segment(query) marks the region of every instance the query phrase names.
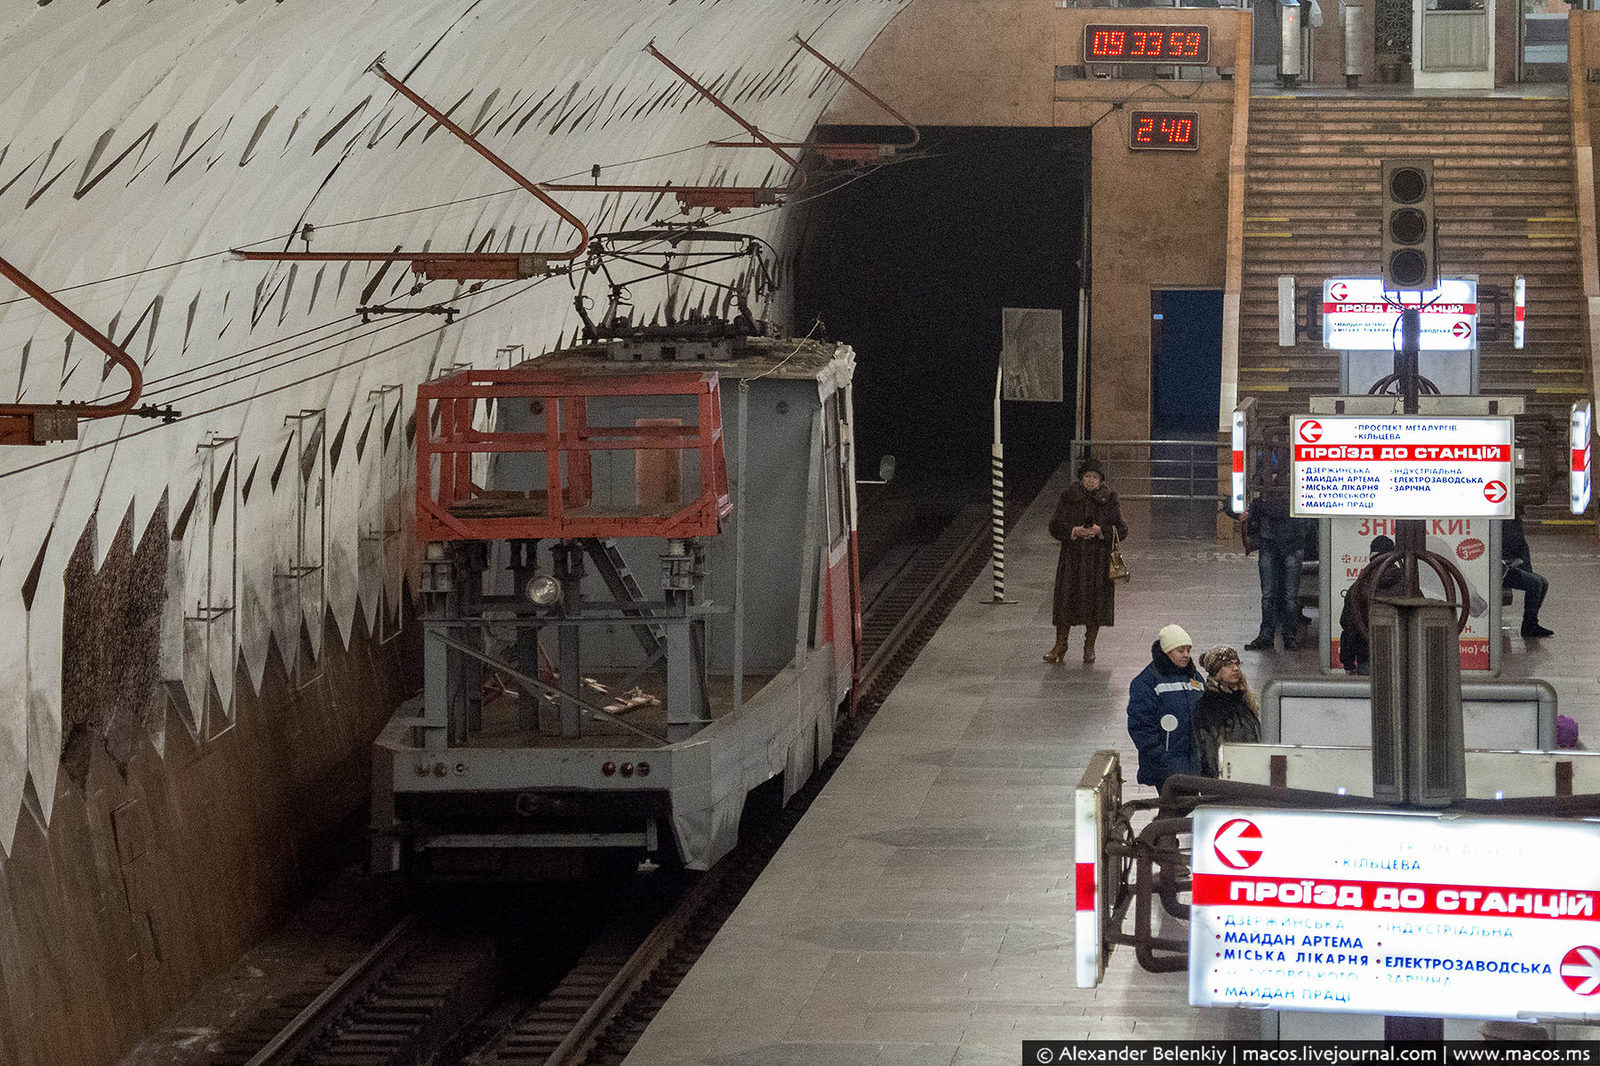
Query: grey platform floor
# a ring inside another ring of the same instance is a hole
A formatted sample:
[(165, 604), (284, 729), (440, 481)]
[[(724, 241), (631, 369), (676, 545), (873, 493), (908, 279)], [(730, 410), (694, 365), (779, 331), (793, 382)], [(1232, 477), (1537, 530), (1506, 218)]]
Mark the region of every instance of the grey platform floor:
[[(828, 786), (626, 1060), (629, 1066), (967, 1066), (1017, 1063), (1023, 1039), (1256, 1037), (1260, 1016), (1245, 1010), (1201, 1010), (1187, 1006), (1185, 974), (1147, 974), (1120, 950), (1099, 989), (1074, 987), (1072, 794), (1091, 752), (1112, 747), (1130, 768), (1134, 752), (1124, 730), (1127, 683), (1146, 662), (1158, 626), (1177, 620), (1202, 648), (1225, 642), (1240, 648), (1257, 630), (1259, 589), (1254, 558), (1204, 541), (1150, 540), (1136, 524), (1125, 550), (1135, 577), (1118, 595), (1116, 628), (1102, 631), (1096, 664), (1083, 666), (1078, 637), (1063, 666), (1044, 665), (1056, 547), (1043, 528), (1062, 482), (1046, 487), (1007, 542), (1008, 605), (991, 605), (988, 571), (979, 578), (881, 710)], [(1560, 711), (1576, 717), (1589, 747), (1600, 726), (1600, 614), (1592, 606), (1600, 581), (1600, 560), (1588, 536), (1532, 536), (1535, 567), (1553, 581), (1543, 620), (1559, 634), (1530, 649), (1509, 630), (1506, 676), (1543, 676), (1557, 687)], [(1274, 677), (1315, 674), (1313, 652), (1243, 653), (1248, 677), (1258, 689)]]

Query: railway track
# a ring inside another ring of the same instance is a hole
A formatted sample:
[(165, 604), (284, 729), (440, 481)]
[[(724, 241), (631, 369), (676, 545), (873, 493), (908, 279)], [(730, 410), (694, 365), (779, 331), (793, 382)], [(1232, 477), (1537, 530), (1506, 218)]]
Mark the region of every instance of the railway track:
[(588, 943), (564, 975), (534, 993), (494, 1000), (503, 960), (479, 937), (451, 938), (408, 917), (249, 1059), (217, 1059), (218, 1066), (411, 1066), (429, 1063), (461, 1063), (473, 1066), (613, 1066), (620, 1063), (850, 751), (870, 719), (988, 559), (988, 505), (963, 509), (934, 541), (915, 552), (886, 563), (892, 572), (873, 576), (863, 614), (863, 662), (855, 714), (839, 723), (831, 757), (785, 807), (757, 815), (747, 812), (745, 837), (738, 848), (681, 895), (669, 914), (646, 931), (632, 932), (638, 914), (624, 915)]

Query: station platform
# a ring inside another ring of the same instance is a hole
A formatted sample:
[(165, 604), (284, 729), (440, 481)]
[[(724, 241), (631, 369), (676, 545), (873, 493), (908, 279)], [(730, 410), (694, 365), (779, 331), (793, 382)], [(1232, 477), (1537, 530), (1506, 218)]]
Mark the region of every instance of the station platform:
[[(993, 605), (988, 570), (975, 582), (877, 715), (829, 784), (627, 1058), (628, 1066), (970, 1066), (1017, 1063), (1023, 1039), (1116, 1039), (1257, 1038), (1262, 1032), (1257, 1011), (1189, 1008), (1185, 973), (1151, 974), (1137, 968), (1131, 948), (1117, 950), (1099, 989), (1074, 987), (1073, 792), (1093, 751), (1112, 748), (1122, 753), (1129, 796), (1154, 792), (1132, 783), (1135, 752), (1124, 729), (1128, 681), (1147, 663), (1158, 627), (1177, 621), (1194, 637), (1197, 652), (1220, 642), (1239, 648), (1253, 688), (1287, 676), (1316, 676), (1315, 652), (1243, 652), (1260, 619), (1257, 565), (1237, 544), (1154, 538), (1133, 519), (1124, 550), (1134, 577), (1117, 593), (1117, 627), (1101, 631), (1094, 665), (1082, 665), (1080, 629), (1062, 666), (1041, 662), (1053, 636), (1049, 620), (1057, 547), (1044, 528), (1066, 478), (1063, 471), (1040, 493), (1007, 541), (1007, 604)], [(1526, 644), (1517, 634), (1521, 600), (1506, 611), (1506, 677), (1541, 676), (1558, 689), (1558, 711), (1576, 719), (1588, 747), (1600, 733), (1600, 620), (1591, 591), (1600, 587), (1600, 556), (1589, 537), (1530, 532), (1534, 566), (1552, 581), (1542, 620), (1557, 636)]]

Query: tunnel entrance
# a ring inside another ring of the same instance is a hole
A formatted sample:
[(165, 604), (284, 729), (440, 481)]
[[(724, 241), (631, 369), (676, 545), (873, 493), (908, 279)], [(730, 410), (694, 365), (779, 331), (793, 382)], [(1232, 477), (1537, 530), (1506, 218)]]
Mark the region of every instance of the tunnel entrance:
[[(815, 191), (834, 190), (805, 203), (796, 217), (795, 333), (803, 334), (820, 316), (827, 336), (853, 345), (858, 355), (855, 388), (858, 463), (863, 476), (872, 476), (882, 454), (894, 454), (899, 478), (988, 485), (993, 400), (1003, 307), (1058, 309), (1062, 312), (1065, 403), (1006, 402), (1003, 413), (1008, 489), (1036, 488), (1067, 457), (1074, 430), (1079, 291), (1088, 149), (1088, 132), (1060, 128), (925, 128), (915, 153), (855, 178), (814, 181)], [(821, 140), (893, 140), (901, 131), (824, 126)]]

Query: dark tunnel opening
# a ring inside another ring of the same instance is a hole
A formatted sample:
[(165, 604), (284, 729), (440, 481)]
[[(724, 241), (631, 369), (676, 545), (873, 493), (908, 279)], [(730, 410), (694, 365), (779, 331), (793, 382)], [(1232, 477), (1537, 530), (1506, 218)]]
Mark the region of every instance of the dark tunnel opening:
[[(1029, 496), (1068, 455), (1074, 432), (1079, 292), (1088, 134), (1086, 130), (946, 127), (926, 129), (915, 153), (846, 182), (805, 205), (797, 219), (794, 332), (803, 335), (820, 316), (825, 336), (853, 345), (858, 357), (855, 384), (858, 474), (874, 478), (882, 454), (895, 455), (897, 476), (909, 482), (986, 485), (990, 466), (993, 394), (1004, 307), (1058, 309), (1062, 312), (1063, 402), (1005, 401), (1002, 414), (1008, 494)], [(823, 126), (821, 140), (893, 140), (904, 131)]]

